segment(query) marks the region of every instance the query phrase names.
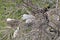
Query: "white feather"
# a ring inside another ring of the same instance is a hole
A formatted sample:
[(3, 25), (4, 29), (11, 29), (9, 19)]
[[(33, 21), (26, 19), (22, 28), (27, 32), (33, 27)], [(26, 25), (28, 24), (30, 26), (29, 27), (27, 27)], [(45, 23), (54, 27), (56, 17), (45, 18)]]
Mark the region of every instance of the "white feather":
[(13, 38), (14, 38), (18, 35), (19, 29), (19, 27), (17, 27), (17, 28), (13, 34)]

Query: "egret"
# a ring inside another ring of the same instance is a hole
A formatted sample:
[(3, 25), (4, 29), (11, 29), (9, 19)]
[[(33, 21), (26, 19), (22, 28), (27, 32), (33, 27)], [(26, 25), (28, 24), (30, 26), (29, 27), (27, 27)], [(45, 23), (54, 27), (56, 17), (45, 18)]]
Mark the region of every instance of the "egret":
[(7, 17), (7, 21), (6, 19), (8, 26), (12, 27), (16, 27), (19, 26), (19, 22), (20, 24), (19, 20), (8, 18)]
[(35, 19), (35, 16), (28, 14), (23, 14), (22, 19), (26, 21), (24, 22), (28, 25), (34, 24), (33, 23)]
[(35, 16), (27, 14), (23, 14), (22, 19), (24, 20), (31, 19), (35, 19)]

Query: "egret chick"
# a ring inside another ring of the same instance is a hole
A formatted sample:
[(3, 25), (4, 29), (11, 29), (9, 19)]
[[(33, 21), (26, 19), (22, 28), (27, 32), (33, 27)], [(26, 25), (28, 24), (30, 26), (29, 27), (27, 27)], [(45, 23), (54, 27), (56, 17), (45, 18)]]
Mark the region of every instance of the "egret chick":
[(14, 28), (20, 25), (18, 24), (20, 23), (19, 20), (8, 18), (6, 20), (8, 26), (9, 26), (13, 28)]
[(31, 19), (35, 19), (35, 16), (27, 14), (23, 14), (22, 19), (24, 20)]

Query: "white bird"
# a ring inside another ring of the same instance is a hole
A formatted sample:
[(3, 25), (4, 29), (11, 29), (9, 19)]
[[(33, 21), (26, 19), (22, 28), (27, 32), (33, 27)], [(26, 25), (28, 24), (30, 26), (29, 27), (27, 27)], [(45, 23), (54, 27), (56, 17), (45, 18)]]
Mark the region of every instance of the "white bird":
[(12, 27), (16, 27), (19, 26), (20, 21), (19, 23), (19, 21), (15, 19), (7, 18), (6, 23), (7, 21), (8, 26)]
[(7, 18), (6, 20), (8, 25), (16, 30), (14, 32), (12, 38), (16, 38), (18, 35), (18, 33), (20, 29), (19, 30), (19, 25), (20, 21), (15, 19)]
[(26, 25), (30, 26), (31, 25), (32, 25), (35, 19), (35, 16), (28, 14), (23, 14), (22, 19), (25, 20)]
[(14, 32), (12, 38), (16, 38), (18, 36), (19, 28), (18, 26), (17, 28)]
[(35, 16), (27, 14), (23, 14), (22, 20), (23, 19), (24, 20), (31, 19), (35, 19)]

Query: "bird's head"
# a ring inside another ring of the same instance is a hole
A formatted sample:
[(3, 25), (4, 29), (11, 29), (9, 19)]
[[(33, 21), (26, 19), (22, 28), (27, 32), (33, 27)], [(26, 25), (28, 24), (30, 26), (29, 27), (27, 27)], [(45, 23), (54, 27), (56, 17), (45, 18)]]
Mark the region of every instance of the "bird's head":
[(9, 18), (8, 17), (6, 21), (11, 21), (15, 19), (13, 19)]

